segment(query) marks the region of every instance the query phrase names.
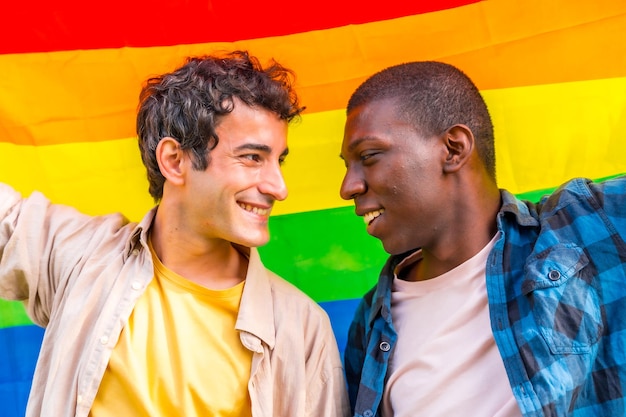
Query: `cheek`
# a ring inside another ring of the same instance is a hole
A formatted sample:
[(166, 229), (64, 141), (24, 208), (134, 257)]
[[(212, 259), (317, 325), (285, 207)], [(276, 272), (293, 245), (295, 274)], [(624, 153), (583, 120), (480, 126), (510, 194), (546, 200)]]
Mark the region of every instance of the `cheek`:
[(385, 175), (381, 175), (380, 181), (385, 184), (390, 194), (394, 196), (401, 196), (403, 195), (408, 196), (416, 191), (416, 182), (410, 170), (406, 170), (403, 166), (397, 166), (393, 169), (386, 171)]
[(387, 190), (392, 193), (394, 188), (400, 187), (404, 177), (406, 176), (401, 165), (389, 163), (385, 161), (381, 161), (372, 166), (364, 168), (364, 179), (371, 188), (375, 188), (379, 190)]

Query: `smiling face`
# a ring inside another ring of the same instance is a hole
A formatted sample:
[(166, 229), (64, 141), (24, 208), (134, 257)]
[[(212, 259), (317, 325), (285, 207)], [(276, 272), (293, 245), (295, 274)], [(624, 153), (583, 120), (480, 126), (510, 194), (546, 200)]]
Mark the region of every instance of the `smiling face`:
[(412, 249), (434, 245), (448, 223), (445, 219), (447, 191), (441, 162), (446, 158), (446, 147), (438, 137), (423, 137), (412, 126), (399, 116), (394, 99), (385, 99), (366, 103), (353, 109), (349, 114), (346, 122), (341, 154), (347, 169), (340, 192), (342, 198), (354, 200), (357, 215), (363, 216), (369, 234), (381, 240), (386, 251), (392, 254), (398, 254)]
[(210, 151), (208, 168), (202, 171), (191, 169), (191, 159), (187, 158), (188, 167), (184, 185), (182, 221), (192, 233), (201, 233), (204, 238), (220, 239), (249, 247), (262, 246), (269, 241), (268, 220), (275, 200), (284, 200), (287, 196), (287, 190), (282, 174), (281, 165), (287, 153), (287, 122), (279, 118), (276, 114), (261, 108), (249, 107), (236, 99), (234, 110), (221, 119), (216, 129), (219, 140), (218, 145)]

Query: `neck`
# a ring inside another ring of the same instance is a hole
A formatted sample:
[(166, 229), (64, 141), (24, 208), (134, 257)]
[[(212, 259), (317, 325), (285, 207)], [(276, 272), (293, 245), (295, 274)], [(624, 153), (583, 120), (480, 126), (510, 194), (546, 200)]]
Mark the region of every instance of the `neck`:
[(150, 237), (153, 248), (161, 263), (169, 269), (186, 279), (208, 288), (218, 290), (232, 287), (245, 279), (248, 267), (248, 259), (228, 241), (216, 238), (206, 238), (196, 233), (186, 231), (186, 228), (174, 219), (167, 215), (167, 211), (159, 207), (150, 231)]
[(479, 187), (473, 187), (469, 184), (462, 185), (463, 192), (458, 192), (459, 198), (455, 200), (447, 222), (452, 226), (446, 228), (434, 245), (422, 248), (422, 259), (410, 273), (412, 280), (425, 280), (433, 278), (451, 270), (474, 256), (488, 244), (497, 232), (496, 218), (501, 205), (500, 191), (492, 180), (487, 183), (481, 183)]

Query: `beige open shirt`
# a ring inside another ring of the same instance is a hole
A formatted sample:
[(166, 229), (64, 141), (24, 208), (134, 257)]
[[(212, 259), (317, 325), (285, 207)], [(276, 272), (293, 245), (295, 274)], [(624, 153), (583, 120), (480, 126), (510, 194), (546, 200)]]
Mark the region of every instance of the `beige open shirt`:
[[(82, 417), (88, 415), (112, 351), (136, 301), (153, 278), (153, 264), (146, 241), (148, 230), (157, 209), (150, 211), (139, 224), (129, 222), (120, 215), (90, 217), (65, 206), (53, 205), (39, 192), (24, 199), (8, 185), (0, 184), (0, 298), (26, 301), (27, 311), (34, 323), (46, 327), (27, 408), (26, 416)], [(343, 371), (334, 335), (327, 315), (319, 306), (299, 290), (264, 267), (256, 250), (250, 249), (249, 266), (236, 325), (242, 344), (253, 352), (251, 375), (248, 385), (253, 417), (348, 416), (349, 411)]]

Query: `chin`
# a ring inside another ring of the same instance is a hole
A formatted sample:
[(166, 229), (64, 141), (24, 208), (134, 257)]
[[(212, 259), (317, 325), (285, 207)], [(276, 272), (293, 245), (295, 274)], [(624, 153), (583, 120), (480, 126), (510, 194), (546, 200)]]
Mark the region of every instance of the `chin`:
[(249, 236), (243, 239), (239, 239), (238, 241), (234, 241), (234, 243), (247, 247), (258, 247), (266, 245), (269, 241), (269, 237), (266, 233), (266, 235), (252, 238)]
[(396, 243), (392, 242), (388, 242), (381, 240), (384, 250), (391, 255), (396, 255), (405, 254), (413, 251), (417, 248), (409, 245), (400, 245)]
[(385, 251), (391, 255), (395, 255), (399, 253), (403, 253), (401, 251), (399, 252), (397, 251), (395, 246), (389, 243), (387, 243), (383, 240), (381, 240), (381, 242)]

